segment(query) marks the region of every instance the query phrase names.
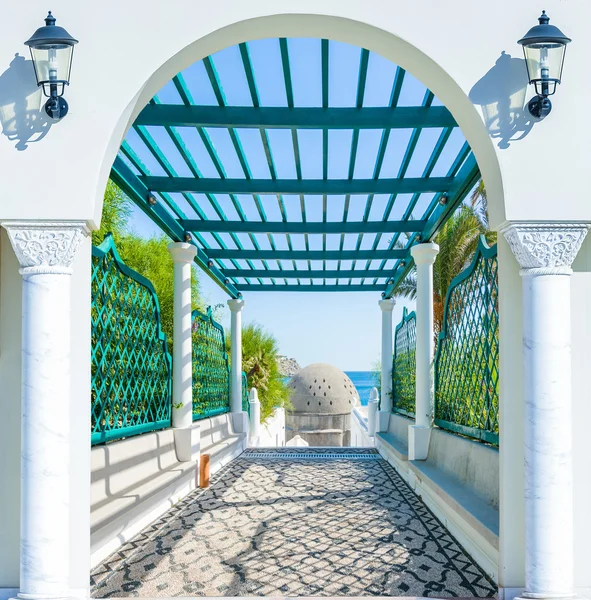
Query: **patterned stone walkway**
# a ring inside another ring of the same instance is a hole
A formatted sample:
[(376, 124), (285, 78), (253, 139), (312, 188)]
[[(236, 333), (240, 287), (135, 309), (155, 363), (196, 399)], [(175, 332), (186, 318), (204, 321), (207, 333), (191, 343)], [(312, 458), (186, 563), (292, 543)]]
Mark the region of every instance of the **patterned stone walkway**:
[(300, 450), (290, 459), (285, 451), (273, 451), (262, 456), (254, 450), (245, 453), (217, 474), (208, 490), (194, 492), (96, 569), (92, 576), (93, 597), (150, 596), (448, 596), (491, 597), (496, 591), (493, 585), (387, 462), (370, 450), (346, 450), (348, 458), (336, 458), (335, 451)]

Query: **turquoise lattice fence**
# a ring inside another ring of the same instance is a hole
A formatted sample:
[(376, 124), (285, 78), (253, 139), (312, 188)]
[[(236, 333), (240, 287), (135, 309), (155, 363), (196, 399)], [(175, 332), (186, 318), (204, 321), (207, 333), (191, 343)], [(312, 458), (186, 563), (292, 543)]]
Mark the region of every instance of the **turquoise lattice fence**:
[(211, 308), (208, 308), (206, 315), (196, 310), (192, 312), (193, 362), (193, 420), (196, 420), (221, 414), (230, 411), (230, 372), (228, 356), (226, 352), (225, 337), (223, 327), (213, 319)]
[(112, 237), (108, 236), (101, 245), (92, 249), (91, 362), (91, 443), (95, 444), (171, 426), (172, 363), (165, 336), (161, 329), (160, 309), (154, 288), (148, 280), (125, 265), (118, 254)]
[(242, 371), (242, 411), (249, 412), (250, 405), (249, 402), (249, 391), (247, 377), (246, 373)]
[(446, 297), (442, 331), (439, 335), (435, 363), (435, 424), (442, 428), (498, 445), (498, 420), (499, 398), (498, 392), (499, 370), (498, 362), (499, 348), (497, 245), (489, 248), (482, 237), (474, 258), (470, 266), (452, 281)]
[(416, 363), (415, 359), (416, 351), (416, 315), (414, 311), (409, 314), (405, 306), (402, 319), (395, 331), (394, 352), (392, 372), (393, 411), (406, 416), (414, 417), (415, 413), (416, 391)]

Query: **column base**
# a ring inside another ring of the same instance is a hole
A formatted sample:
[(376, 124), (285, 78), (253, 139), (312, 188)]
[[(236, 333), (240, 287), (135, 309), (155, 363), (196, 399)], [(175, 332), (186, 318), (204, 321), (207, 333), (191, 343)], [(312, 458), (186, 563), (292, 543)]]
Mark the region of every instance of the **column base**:
[(408, 426), (408, 460), (427, 460), (428, 455), (431, 431), (430, 427), (411, 425)]
[(32, 594), (23, 594), (19, 593), (14, 597), (9, 600), (80, 600), (75, 597), (70, 595), (54, 595)]
[(391, 412), (389, 411), (378, 411), (377, 413), (376, 432), (387, 432), (389, 428), (389, 424)]
[(248, 413), (244, 411), (234, 412), (230, 413), (233, 428), (235, 433), (249, 433), (250, 426), (249, 421), (249, 417)]
[(197, 422), (188, 428), (174, 428), (174, 434), (175, 448), (178, 461), (183, 462), (198, 461), (200, 454), (200, 424)]

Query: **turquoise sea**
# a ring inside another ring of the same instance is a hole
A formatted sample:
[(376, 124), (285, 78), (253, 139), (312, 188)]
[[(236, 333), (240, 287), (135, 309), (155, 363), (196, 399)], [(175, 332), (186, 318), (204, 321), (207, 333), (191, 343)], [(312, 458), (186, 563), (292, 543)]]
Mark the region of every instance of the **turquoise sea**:
[(361, 401), (362, 406), (366, 406), (368, 403), (371, 389), (376, 386), (372, 372), (368, 371), (345, 371), (346, 375), (351, 379), (357, 390)]

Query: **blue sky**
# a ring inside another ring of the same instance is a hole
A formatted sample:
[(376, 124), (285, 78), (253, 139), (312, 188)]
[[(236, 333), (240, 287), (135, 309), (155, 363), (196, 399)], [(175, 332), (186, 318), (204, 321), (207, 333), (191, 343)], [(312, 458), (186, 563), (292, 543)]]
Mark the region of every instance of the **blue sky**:
[[(249, 292), (245, 295), (244, 321), (258, 321), (277, 336), (282, 353), (295, 358), (303, 365), (315, 362), (328, 362), (346, 370), (368, 370), (380, 354), (381, 317), (378, 303), (381, 294), (374, 292), (333, 293)], [(314, 39), (289, 39), (288, 43), (295, 107), (322, 106), (321, 59), (321, 41)], [(261, 106), (288, 106), (278, 39), (250, 42), (248, 46)], [(355, 106), (361, 49), (341, 43), (329, 42), (329, 107)], [(227, 105), (252, 107), (252, 101), (238, 49), (235, 45), (212, 56)], [(388, 106), (397, 66), (371, 52), (363, 102), (363, 106)], [(328, 178), (347, 178), (351, 148), (352, 130), (332, 130), (328, 138)], [(322, 133), (318, 130), (298, 130), (303, 178), (322, 179)], [(278, 178), (295, 179), (296, 173), (291, 133), (287, 130), (269, 130), (269, 141)], [(268, 180), (271, 176), (259, 132), (254, 129), (236, 129), (253, 177)], [(354, 178), (372, 178), (382, 130), (361, 130), (354, 172)], [(245, 176), (227, 130), (207, 127), (207, 132), (229, 178), (241, 178)], [(195, 104), (218, 105), (202, 60), (182, 72)], [(396, 177), (412, 130), (392, 130), (379, 178)], [(195, 128), (178, 128), (179, 132), (204, 177), (220, 177)], [(422, 132), (406, 176), (420, 177), (442, 129), (427, 129)], [(178, 176), (191, 176), (189, 169), (163, 128), (147, 127), (148, 132), (161, 148)], [(444, 176), (466, 139), (456, 127), (431, 176)], [(132, 129), (125, 139), (153, 175), (167, 174)], [(419, 106), (427, 91), (422, 84), (407, 73), (398, 106)], [(204, 294), (211, 305), (225, 303), (228, 297), (210, 278), (203, 274), (200, 279)], [(138, 208), (133, 214), (132, 227), (139, 234), (148, 236), (158, 232), (157, 228)], [(305, 196), (306, 216), (309, 221), (322, 221), (322, 196)], [(343, 219), (344, 196), (328, 196), (327, 221), (339, 221)], [(261, 196), (261, 204), (269, 221), (282, 220), (276, 196)], [(351, 196), (348, 221), (361, 221), (368, 196)], [(239, 196), (239, 202), (249, 220), (261, 220), (253, 196)], [(288, 220), (301, 220), (299, 196), (284, 196)], [(173, 84), (169, 82), (158, 94), (159, 102), (172, 104), (182, 102)], [(227, 219), (237, 220), (238, 216), (229, 196), (219, 194), (215, 198)], [(375, 195), (369, 219), (381, 219), (389, 195)], [(390, 220), (399, 219), (407, 207), (411, 196), (401, 194), (396, 199)], [(192, 194), (207, 218), (218, 218), (213, 207), (204, 195)], [(187, 218), (196, 218), (195, 212), (181, 194), (170, 194)], [(434, 195), (423, 193), (413, 212), (413, 217), (420, 218)], [(394, 325), (400, 321), (403, 306), (411, 306), (410, 302), (398, 300), (394, 315)], [(310, 235), (310, 249), (322, 249), (322, 236)], [(304, 235), (291, 235), (294, 249), (304, 249)], [(267, 235), (254, 235), (262, 250), (271, 248)], [(376, 234), (365, 234), (361, 248), (372, 248)], [(287, 248), (286, 235), (274, 235), (277, 249)], [(339, 236), (327, 236), (327, 249), (338, 248)], [(246, 234), (237, 234), (245, 248), (252, 248), (252, 242)], [(229, 234), (219, 234), (229, 249), (236, 247)], [(202, 236), (211, 247), (220, 247), (213, 236), (207, 233)], [(353, 249), (357, 236), (347, 236), (344, 249)], [(391, 236), (382, 236), (377, 248), (386, 248)], [(227, 307), (221, 312), (224, 325), (229, 326), (229, 312)], [(342, 269), (351, 268), (351, 261), (342, 261)], [(372, 261), (368, 268), (378, 268), (380, 261)], [(269, 261), (269, 268), (277, 268), (276, 261)], [(262, 268), (260, 261), (253, 261), (255, 268)], [(366, 260), (358, 262), (358, 269), (365, 266)], [(284, 268), (292, 268), (290, 263), (283, 262)]]

